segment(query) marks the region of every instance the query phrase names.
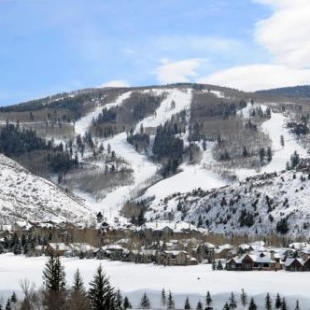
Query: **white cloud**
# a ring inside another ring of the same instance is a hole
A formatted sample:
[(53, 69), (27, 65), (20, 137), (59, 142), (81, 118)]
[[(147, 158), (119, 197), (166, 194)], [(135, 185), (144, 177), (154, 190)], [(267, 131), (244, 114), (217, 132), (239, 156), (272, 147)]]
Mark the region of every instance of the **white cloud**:
[(126, 82), (122, 80), (114, 80), (107, 82), (101, 85), (100, 87), (130, 87), (130, 85)]
[(310, 17), (310, 0), (253, 0), (255, 2), (272, 7), (273, 12), (269, 18), (259, 21), (255, 26), (254, 37), (257, 43), (267, 50), (272, 57), (270, 63), (255, 64), (235, 67), (213, 73), (205, 77), (198, 79), (198, 82), (221, 85), (236, 88), (247, 91), (254, 91), (260, 89), (264, 89), (291, 86), (310, 83), (310, 25), (309, 21)]
[(236, 67), (214, 73), (206, 77), (198, 79), (199, 83), (213, 84), (235, 88), (246, 91), (254, 91), (264, 89), (282, 87), (296, 85), (307, 84), (310, 80), (310, 70), (304, 69), (296, 69), (281, 65), (268, 65), (257, 64), (253, 65)]
[(189, 82), (192, 78), (197, 76), (196, 70), (199, 66), (203, 60), (195, 58), (193, 59), (188, 59), (180, 61), (174, 62), (169, 62), (166, 58), (162, 63), (156, 70), (157, 78), (159, 82), (165, 84), (170, 83), (185, 82)]
[(273, 56), (276, 63), (301, 68), (310, 67), (310, 25), (309, 21), (310, 15), (310, 0), (257, 0), (257, 2), (271, 6), (274, 8), (273, 14), (267, 19), (261, 21), (256, 24), (255, 35), (257, 42), (267, 49), (272, 56)]

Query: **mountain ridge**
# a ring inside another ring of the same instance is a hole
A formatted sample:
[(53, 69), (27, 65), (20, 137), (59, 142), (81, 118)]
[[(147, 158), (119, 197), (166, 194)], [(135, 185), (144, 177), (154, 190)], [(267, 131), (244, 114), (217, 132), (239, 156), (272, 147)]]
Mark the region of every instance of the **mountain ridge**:
[[(208, 191), (214, 187), (233, 186), (234, 182), (262, 173), (279, 172), (287, 166), (294, 151), (298, 151), (299, 157), (307, 157), (308, 141), (307, 132), (298, 135), (286, 124), (297, 124), (301, 120), (307, 129), (307, 120), (308, 106), (290, 98), (278, 102), (257, 93), (247, 93), (217, 86), (186, 83), (181, 84), (152, 87), (95, 89), (91, 95), (87, 95), (88, 90), (69, 94), (67, 99), (58, 97), (51, 111), (45, 106), (39, 111), (0, 111), (0, 122), (4, 123), (20, 118), (18, 123), (21, 128), (32, 128), (45, 138), (52, 138), (55, 144), (60, 145), (79, 161), (77, 170), (59, 174), (58, 179), (59, 185), (87, 198), (87, 203), (94, 212), (102, 212), (105, 219), (113, 224), (115, 220), (127, 223), (128, 219), (124, 218), (124, 204), (147, 200), (152, 202), (142, 210), (130, 211), (131, 216), (138, 216), (137, 212), (144, 212), (146, 220), (157, 220), (163, 217), (177, 218), (198, 225), (197, 209), (193, 203), (193, 213), (187, 212), (182, 219), (175, 210), (165, 217), (166, 210), (162, 210), (162, 201), (169, 201), (168, 197), (181, 191), (181, 195), (196, 190)], [(204, 226), (211, 231), (218, 233), (228, 228), (211, 229), (209, 224)], [(75, 106), (75, 99), (80, 112), (70, 115)], [(44, 132), (39, 128), (41, 121), (45, 126)], [(253, 226), (245, 228), (253, 232)], [(239, 231), (229, 228), (234, 234)], [(163, 144), (166, 138), (169, 144)]]

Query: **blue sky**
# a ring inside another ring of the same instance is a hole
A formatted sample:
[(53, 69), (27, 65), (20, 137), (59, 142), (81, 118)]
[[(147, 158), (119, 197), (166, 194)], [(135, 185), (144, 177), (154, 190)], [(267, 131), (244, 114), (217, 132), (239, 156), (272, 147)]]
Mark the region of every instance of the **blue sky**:
[(133, 86), (163, 84), (178, 82), (199, 82), (233, 87), (244, 90), (248, 90), (309, 83), (310, 47), (306, 40), (309, 36), (310, 0), (205, 0), (201, 1), (187, 0), (158, 0), (154, 1), (138, 0), (0, 0), (0, 105), (11, 104), (55, 93), (89, 87), (98, 87), (104, 85), (126, 85)]

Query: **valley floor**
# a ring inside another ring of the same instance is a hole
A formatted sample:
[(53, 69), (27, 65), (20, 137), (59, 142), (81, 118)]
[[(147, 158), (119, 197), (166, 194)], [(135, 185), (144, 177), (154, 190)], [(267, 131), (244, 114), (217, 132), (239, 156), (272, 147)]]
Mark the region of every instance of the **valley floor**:
[[(62, 258), (62, 263), (65, 268), (67, 283), (71, 285), (74, 272), (79, 269), (86, 285), (91, 281), (96, 270), (100, 263), (110, 279), (112, 285), (122, 291), (123, 296), (127, 296), (135, 308), (138, 304), (144, 291), (151, 298), (152, 307), (159, 307), (161, 291), (164, 287), (167, 292), (171, 291), (177, 307), (183, 307), (187, 295), (194, 309), (199, 299), (204, 302), (206, 292), (210, 290), (214, 303), (215, 309), (222, 309), (231, 292), (234, 292), (240, 305), (240, 294), (242, 287), (249, 296), (253, 296), (259, 309), (263, 309), (264, 301), (267, 292), (269, 292), (273, 300), (278, 292), (286, 299), (289, 309), (293, 308), (298, 298), (301, 309), (310, 308), (310, 302), (309, 289), (307, 283), (309, 283), (309, 273), (305, 272), (265, 271), (240, 272), (224, 271), (213, 271), (210, 265), (202, 264), (194, 266), (178, 267), (167, 267), (150, 264), (136, 264), (102, 260), (81, 260), (77, 258)], [(48, 257), (36, 257), (26, 258), (20, 255), (16, 256), (10, 253), (0, 255), (0, 294), (5, 298), (15, 292), (21, 297), (20, 281), (26, 278), (31, 282), (35, 283), (37, 290), (42, 284), (42, 271)]]

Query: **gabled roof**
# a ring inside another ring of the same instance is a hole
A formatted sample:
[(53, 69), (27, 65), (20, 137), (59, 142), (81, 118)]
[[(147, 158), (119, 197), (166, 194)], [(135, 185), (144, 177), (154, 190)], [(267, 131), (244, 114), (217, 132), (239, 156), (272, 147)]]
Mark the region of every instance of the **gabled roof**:
[(48, 243), (48, 244), (53, 250), (57, 250), (62, 251), (70, 250), (70, 247), (64, 243), (60, 242), (61, 243)]
[(288, 258), (285, 262), (285, 267), (289, 267), (290, 266), (296, 261), (302, 266), (304, 265), (304, 261), (300, 258)]

